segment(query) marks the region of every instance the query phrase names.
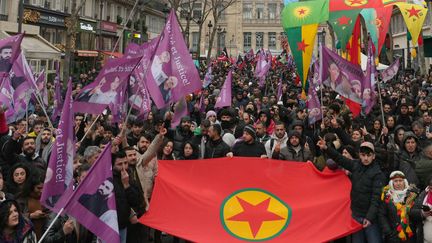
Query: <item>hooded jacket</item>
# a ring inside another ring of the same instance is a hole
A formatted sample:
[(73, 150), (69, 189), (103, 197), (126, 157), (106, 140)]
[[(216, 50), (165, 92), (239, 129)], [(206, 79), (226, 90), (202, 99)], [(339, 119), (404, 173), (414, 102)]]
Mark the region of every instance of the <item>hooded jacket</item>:
[(274, 148), (277, 143), (280, 143), (281, 149), (287, 146), (288, 136), (288, 135), (286, 132), (283, 137), (280, 139), (274, 134), (272, 134), (270, 139), (265, 143), (265, 147), (267, 155), (268, 158), (272, 158), (272, 153), (273, 155)]
[[(403, 137), (401, 146), (399, 154), (399, 159), (400, 159), (407, 162), (411, 165), (411, 167), (415, 169), (416, 165), (415, 166), (416, 162), (417, 161), (421, 159), (421, 155), (419, 145), (419, 141), (417, 136), (413, 133), (409, 131), (408, 131), (404, 133), (404, 137)], [(417, 144), (416, 148), (414, 152), (410, 154), (405, 148), (405, 145), (406, 141), (410, 138), (414, 138)]]
[[(304, 146), (304, 142), (301, 136), (298, 132), (294, 131), (290, 131), (289, 133), (286, 147), (280, 149), (280, 152), (273, 152), (272, 157), (274, 159), (278, 159), (292, 161), (305, 162), (309, 160), (309, 161), (313, 161), (313, 156), (309, 148), (305, 148)], [(296, 148), (290, 142), (290, 138), (295, 136), (300, 139), (299, 140), (299, 144)]]

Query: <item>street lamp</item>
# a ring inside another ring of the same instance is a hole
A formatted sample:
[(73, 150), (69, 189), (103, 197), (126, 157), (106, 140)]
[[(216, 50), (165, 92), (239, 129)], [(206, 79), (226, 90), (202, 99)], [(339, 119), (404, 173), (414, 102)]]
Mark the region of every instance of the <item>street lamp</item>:
[(99, 25), (99, 50), (102, 50), (103, 49), (103, 45), (102, 30), (102, 17), (103, 7), (104, 5), (103, 0), (100, 0), (100, 8)]
[(222, 47), (222, 41), (224, 38), (225, 32), (226, 34), (225, 28), (222, 29), (220, 26), (217, 29), (218, 37), (217, 48), (219, 53), (218, 54), (220, 55)]
[(261, 33), (257, 33), (256, 40), (257, 38), (257, 44), (258, 42), (257, 47), (258, 49), (258, 45), (260, 49), (261, 48), (261, 44), (262, 38)]
[(232, 37), (229, 42), (230, 42), (230, 57), (232, 57), (232, 45), (234, 44), (232, 44), (234, 41), (234, 35), (232, 35)]

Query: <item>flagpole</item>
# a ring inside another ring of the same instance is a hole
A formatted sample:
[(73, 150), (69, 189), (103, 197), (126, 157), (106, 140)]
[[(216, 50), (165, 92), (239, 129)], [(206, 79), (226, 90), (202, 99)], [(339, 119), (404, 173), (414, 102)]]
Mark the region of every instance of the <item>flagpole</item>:
[(51, 128), (54, 128), (52, 123), (43, 104), (41, 100), (42, 100), (42, 98), (39, 91), (36, 89), (33, 90), (37, 93), (36, 94), (35, 97), (41, 107), (43, 111), (45, 116), (46, 116), (47, 120), (48, 123)]
[(383, 126), (385, 126), (385, 121), (383, 107), (382, 99), (381, 94), (380, 83), (377, 79), (376, 85), (377, 83), (379, 96), (380, 106), (382, 118)]
[(134, 5), (127, 19), (122, 26), (122, 31), (121, 29), (120, 35), (117, 40), (112, 50), (111, 55), (114, 52), (117, 47), (120, 40), (120, 38), (124, 37), (123, 36), (123, 33), (126, 26), (129, 21), (130, 20), (139, 1), (140, 0), (136, 0)]
[(82, 138), (79, 142), (81, 144), (84, 140), (95, 124), (98, 120), (100, 118), (101, 114), (100, 113), (92, 123), (91, 125)]
[(59, 212), (58, 212), (56, 216), (51, 223), (47, 229), (38, 242), (38, 243), (42, 243), (44, 239), (48, 233), (51, 228), (52, 228), (54, 224), (57, 220), (61, 214), (63, 212), (64, 208), (61, 208)]
[(324, 121), (323, 104), (323, 86), (322, 82), (323, 66), (323, 53), (322, 44), (320, 43), (318, 43), (320, 52), (319, 59), (320, 66), (319, 67), (319, 72), (320, 90), (320, 94), (321, 112), (322, 122)]
[(26, 94), (26, 102), (27, 100), (26, 105), (26, 134), (28, 134), (28, 107), (29, 99), (27, 91)]

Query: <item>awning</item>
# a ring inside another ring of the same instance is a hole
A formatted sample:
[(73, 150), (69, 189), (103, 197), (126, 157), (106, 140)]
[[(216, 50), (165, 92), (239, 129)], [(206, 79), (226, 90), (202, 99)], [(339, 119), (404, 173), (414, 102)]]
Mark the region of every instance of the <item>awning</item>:
[(112, 56), (116, 58), (119, 58), (123, 56), (123, 54), (118, 52), (110, 52), (106, 51), (102, 51), (100, 52), (104, 55), (112, 57), (110, 56)]
[[(22, 48), (27, 59), (61, 59), (61, 51), (46, 40), (42, 37), (38, 35), (25, 35), (22, 41), (21, 48)], [(1, 31), (2, 38), (10, 36), (7, 32)]]
[(78, 50), (76, 51), (77, 55), (77, 56), (86, 57), (96, 57), (98, 56), (98, 52), (97, 51), (85, 50)]
[[(363, 71), (366, 71), (367, 63), (367, 61), (368, 57), (362, 53), (361, 56), (361, 66)], [(386, 70), (384, 69), (388, 68), (388, 65), (387, 65), (380, 63), (376, 66), (376, 69), (380, 71), (381, 70)]]

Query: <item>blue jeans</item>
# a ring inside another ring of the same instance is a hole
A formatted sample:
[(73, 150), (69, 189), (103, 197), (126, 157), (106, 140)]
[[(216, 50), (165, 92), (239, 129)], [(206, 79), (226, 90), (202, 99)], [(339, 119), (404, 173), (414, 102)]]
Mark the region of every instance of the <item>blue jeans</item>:
[[(371, 243), (381, 243), (382, 241), (381, 232), (380, 228), (378, 224), (375, 223), (353, 234), (352, 235), (352, 243), (366, 243), (364, 242)], [(353, 216), (354, 219), (361, 224), (363, 223), (363, 218)]]
[(119, 229), (120, 239), (120, 243), (126, 243), (127, 237), (127, 228), (125, 228), (120, 230)]

